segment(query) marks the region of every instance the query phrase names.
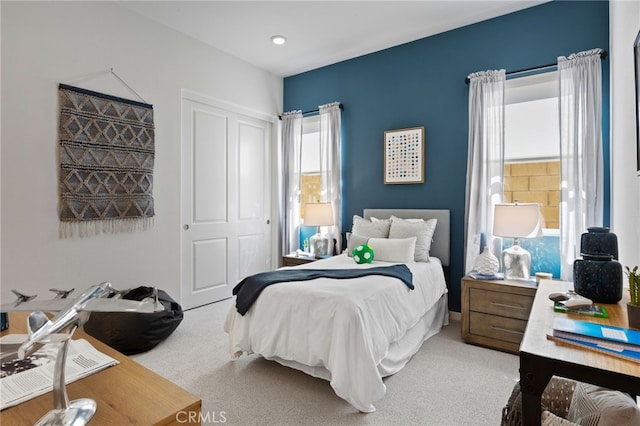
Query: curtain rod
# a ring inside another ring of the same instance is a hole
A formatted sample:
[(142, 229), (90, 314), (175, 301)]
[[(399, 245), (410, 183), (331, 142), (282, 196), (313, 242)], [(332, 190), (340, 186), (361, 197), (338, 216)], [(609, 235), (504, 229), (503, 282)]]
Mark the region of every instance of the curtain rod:
[[(506, 75), (511, 75), (528, 72), (538, 70), (542, 70), (547, 68), (556, 67), (557, 67), (557, 63), (554, 63), (550, 64), (544, 65), (512, 71), (510, 71), (506, 72)], [(603, 60), (607, 58), (608, 54), (607, 50), (603, 50), (600, 54), (601, 59)], [(469, 77), (465, 77), (465, 84), (469, 84), (470, 80)]]
[[(310, 110), (301, 112), (302, 115), (315, 113), (319, 113), (319, 109), (314, 109), (316, 110)], [(339, 109), (342, 110), (344, 109), (342, 103), (339, 103)], [(280, 120), (282, 120), (282, 116), (281, 114), (278, 116)]]

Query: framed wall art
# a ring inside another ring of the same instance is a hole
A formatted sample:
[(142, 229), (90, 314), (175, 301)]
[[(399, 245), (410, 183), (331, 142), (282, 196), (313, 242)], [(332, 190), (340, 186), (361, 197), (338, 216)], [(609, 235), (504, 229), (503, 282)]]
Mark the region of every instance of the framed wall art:
[(384, 184), (407, 184), (424, 183), (424, 152), (425, 140), (424, 136), (425, 132), (424, 127), (417, 127), (404, 129), (384, 131)]
[(635, 96), (636, 106), (636, 149), (637, 171), (637, 175), (640, 176), (640, 31), (635, 39), (633, 52), (634, 52), (635, 81), (635, 90), (636, 98)]

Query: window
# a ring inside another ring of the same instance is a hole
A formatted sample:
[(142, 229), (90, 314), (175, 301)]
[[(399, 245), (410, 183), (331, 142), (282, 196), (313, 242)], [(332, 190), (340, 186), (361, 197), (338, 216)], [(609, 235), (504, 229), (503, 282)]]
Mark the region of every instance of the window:
[(545, 222), (542, 238), (525, 239), (520, 244), (532, 254), (531, 273), (540, 272), (551, 272), (557, 279), (560, 275), (559, 213), (560, 197), (560, 157), (558, 72), (547, 73), (507, 80), (505, 87), (505, 130), (504, 153), (504, 201), (509, 202), (526, 202), (539, 203)]
[(301, 155), (300, 209), (300, 247), (306, 252), (309, 248), (309, 240), (312, 235), (316, 233), (318, 229), (314, 226), (310, 227), (304, 225), (305, 204), (310, 203), (315, 203), (320, 201), (324, 201), (322, 197), (322, 181), (320, 159), (320, 116), (303, 117), (302, 128)]
[(309, 244), (305, 244), (307, 230), (312, 229), (314, 234), (319, 231), (319, 227), (304, 226), (305, 206), (310, 202), (323, 202), (330, 203), (333, 216), (333, 225), (325, 225), (326, 230), (333, 238), (337, 252), (341, 251), (341, 242), (339, 225), (341, 224), (340, 163), (341, 128), (340, 105), (336, 102), (318, 107), (319, 116), (303, 118), (300, 112), (283, 117), (282, 138), (282, 162), (284, 169), (284, 206), (282, 219), (284, 223), (283, 238), (285, 252), (292, 252), (300, 248), (307, 249)]
[(303, 118), (303, 133), (301, 147), (301, 172), (300, 195), (300, 201), (301, 205), (300, 218), (302, 220), (304, 216), (304, 210), (305, 204), (321, 201), (321, 185), (320, 162), (320, 121), (319, 116)]
[(507, 80), (505, 87), (505, 135), (504, 158), (504, 202), (524, 202), (539, 203), (546, 223), (545, 229), (559, 229), (560, 177), (560, 156), (558, 98), (558, 73), (555, 71)]

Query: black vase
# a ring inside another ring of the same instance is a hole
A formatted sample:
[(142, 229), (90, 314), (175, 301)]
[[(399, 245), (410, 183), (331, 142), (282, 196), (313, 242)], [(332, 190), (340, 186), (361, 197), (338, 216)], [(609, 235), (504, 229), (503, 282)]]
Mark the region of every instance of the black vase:
[(610, 232), (609, 228), (603, 227), (592, 227), (587, 228), (588, 232), (581, 235), (581, 253), (598, 254), (608, 254), (612, 255), (613, 259), (618, 259), (618, 246), (616, 234)]
[(622, 267), (620, 263), (614, 260), (612, 254), (594, 254), (582, 253), (583, 259), (576, 259), (573, 266), (574, 288), (577, 293), (592, 300), (595, 303), (606, 303), (604, 304), (616, 303), (622, 299), (623, 284), (623, 276)]

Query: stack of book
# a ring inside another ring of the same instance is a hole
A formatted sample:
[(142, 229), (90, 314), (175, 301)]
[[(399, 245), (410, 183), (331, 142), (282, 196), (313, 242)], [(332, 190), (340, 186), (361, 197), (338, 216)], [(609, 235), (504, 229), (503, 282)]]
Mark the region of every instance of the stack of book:
[(548, 335), (549, 339), (592, 350), (640, 363), (640, 331), (633, 330), (577, 320), (556, 317), (554, 318), (552, 334)]
[(583, 306), (575, 308), (569, 308), (560, 302), (554, 302), (553, 308), (555, 312), (570, 313), (575, 314), (592, 316), (600, 318), (608, 318), (609, 316), (605, 306), (599, 305), (595, 305)]
[(468, 274), (471, 278), (479, 280), (503, 280), (504, 278), (504, 274), (502, 273), (498, 273), (489, 275), (485, 274), (482, 274), (478, 272), (473, 271)]

